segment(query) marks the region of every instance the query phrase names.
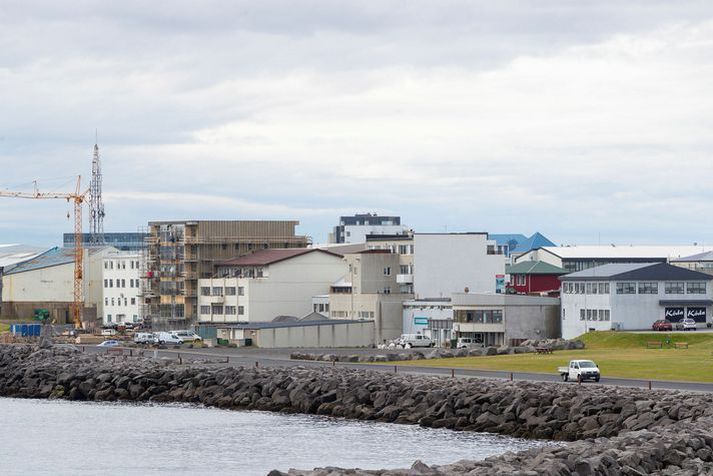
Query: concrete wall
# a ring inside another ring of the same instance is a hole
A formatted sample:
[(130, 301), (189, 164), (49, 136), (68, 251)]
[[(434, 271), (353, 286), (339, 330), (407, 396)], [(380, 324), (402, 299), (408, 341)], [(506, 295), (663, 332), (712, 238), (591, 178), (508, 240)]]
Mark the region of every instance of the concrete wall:
[[(230, 339), (236, 340), (246, 338), (252, 338), (255, 346), (262, 348), (324, 348), (347, 347), (368, 347), (373, 346), (374, 322), (361, 322), (357, 323), (326, 324), (318, 325), (283, 327), (251, 330), (233, 329), (227, 331)], [(225, 335), (225, 331), (219, 331), (219, 335)]]
[(466, 287), (473, 293), (496, 293), (496, 274), (505, 275), (505, 255), (487, 255), (487, 245), (496, 243), (487, 239), (487, 234), (462, 234), (414, 234), (415, 253), (414, 258), (414, 293), (417, 299), (448, 297), (451, 293), (463, 292)]

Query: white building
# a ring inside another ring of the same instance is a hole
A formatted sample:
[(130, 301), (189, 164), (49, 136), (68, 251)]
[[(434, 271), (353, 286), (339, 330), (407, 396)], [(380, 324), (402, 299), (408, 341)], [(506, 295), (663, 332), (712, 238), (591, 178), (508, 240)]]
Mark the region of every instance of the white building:
[(208, 323), (267, 322), (278, 316), (290, 316), (301, 317), (313, 312), (312, 296), (328, 294), (330, 284), (346, 274), (346, 265), (340, 255), (319, 249), (293, 248), (291, 249), (266, 249), (220, 263), (216, 267), (216, 277), (199, 280), (198, 304), (199, 308), (198, 320), (202, 324)]
[(102, 274), (102, 282), (103, 290), (102, 299), (103, 303), (102, 316), (103, 325), (122, 324), (127, 322), (134, 323), (139, 321), (139, 311), (140, 305), (139, 301), (140, 287), (139, 256), (138, 252), (127, 252), (115, 251), (107, 254), (103, 257)]
[(408, 227), (401, 225), (400, 216), (380, 216), (374, 213), (367, 213), (365, 214), (358, 214), (351, 216), (341, 216), (339, 223), (330, 234), (330, 242), (335, 243), (361, 243), (366, 241), (367, 235), (386, 235), (403, 234), (409, 231)]
[(666, 245), (660, 246), (638, 245), (577, 245), (573, 246), (550, 246), (540, 247), (529, 251), (515, 258), (515, 263), (521, 263), (527, 261), (542, 261), (563, 268), (569, 272), (574, 272), (602, 265), (616, 263), (652, 263), (657, 262), (664, 263), (699, 253), (713, 250), (713, 248), (694, 245)]
[(488, 233), (415, 233), (414, 238), (413, 279), (414, 293), (417, 299), (444, 298), (456, 292), (463, 292), (466, 288), (473, 293), (491, 293), (504, 292), (505, 264), (505, 255), (499, 250), (496, 241), (488, 239)]
[(637, 263), (633, 264), (617, 263), (593, 268), (561, 276), (562, 288), (561, 301), (562, 337), (569, 339), (580, 335), (590, 330), (650, 330), (655, 320), (666, 319), (675, 323), (688, 316), (702, 324), (711, 321), (712, 292), (711, 283), (713, 276), (664, 263)]
[[(34, 309), (48, 309), (53, 320), (58, 324), (71, 322), (71, 310), (74, 300), (74, 249), (55, 247), (31, 259), (4, 268), (2, 279), (3, 316), (10, 318), (27, 318), (32, 316)], [(102, 271), (104, 255), (118, 251), (110, 246), (105, 248), (84, 249), (83, 265), (83, 293), (85, 305), (83, 316), (86, 325), (92, 326), (103, 314), (103, 298)]]
[(450, 298), (434, 298), (423, 300), (411, 300), (403, 302), (403, 333), (408, 334), (422, 334), (428, 336), (435, 342), (437, 346), (442, 346), (453, 338), (453, 310)]

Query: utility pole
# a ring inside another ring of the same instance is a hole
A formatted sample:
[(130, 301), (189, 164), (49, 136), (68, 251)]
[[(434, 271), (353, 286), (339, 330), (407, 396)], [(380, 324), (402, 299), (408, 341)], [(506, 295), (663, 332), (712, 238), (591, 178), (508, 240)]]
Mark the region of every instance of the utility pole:
[(90, 228), (90, 246), (100, 246), (105, 244), (104, 233), (103, 220), (105, 213), (102, 198), (102, 180), (101, 165), (98, 144), (98, 137), (94, 146), (92, 165), (92, 175), (90, 187), (89, 212)]

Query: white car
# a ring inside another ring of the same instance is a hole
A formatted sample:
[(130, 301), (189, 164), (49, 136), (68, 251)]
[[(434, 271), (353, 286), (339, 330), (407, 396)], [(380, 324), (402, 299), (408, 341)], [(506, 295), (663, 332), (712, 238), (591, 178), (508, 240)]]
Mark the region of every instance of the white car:
[(143, 332), (139, 332), (134, 335), (134, 342), (138, 344), (151, 344), (155, 342), (155, 338), (154, 334), (150, 333)]
[(162, 345), (167, 344), (179, 345), (183, 343), (180, 337), (178, 337), (175, 333), (167, 332), (158, 332), (154, 334), (155, 338), (154, 337), (154, 342)]
[(472, 338), (465, 337), (457, 338), (456, 349), (464, 349), (478, 347), (483, 347), (482, 343), (476, 341)]
[(414, 347), (433, 347), (433, 342), (429, 337), (419, 334), (404, 334), (399, 338), (397, 346), (406, 349)]
[(596, 382), (600, 382), (601, 375), (600, 370), (596, 364), (596, 363), (590, 360), (570, 360), (568, 367), (558, 367), (558, 373), (560, 374), (563, 381), (576, 380), (577, 382), (581, 382), (585, 380), (592, 380)]
[(192, 331), (186, 330), (182, 330), (173, 332), (184, 342), (199, 342), (203, 340), (199, 335)]
[(691, 330), (694, 331), (698, 328), (697, 327), (695, 320), (688, 318), (686, 318), (681, 321), (681, 328), (685, 331)]

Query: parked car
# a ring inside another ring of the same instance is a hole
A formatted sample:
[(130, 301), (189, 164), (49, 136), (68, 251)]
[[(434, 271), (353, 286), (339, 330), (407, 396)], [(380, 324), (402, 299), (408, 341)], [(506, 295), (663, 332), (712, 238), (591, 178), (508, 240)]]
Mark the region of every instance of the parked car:
[(173, 332), (184, 342), (199, 342), (203, 340), (199, 335), (192, 331), (186, 330), (182, 330)]
[(478, 347), (482, 347), (484, 345), (480, 342), (476, 342), (473, 338), (463, 337), (457, 338), (456, 347), (458, 349)]
[(601, 375), (598, 367), (592, 360), (571, 360), (568, 366), (564, 367), (558, 367), (558, 373), (560, 374), (563, 381), (574, 380), (578, 382), (582, 382), (586, 380), (594, 380), (595, 382), (599, 382)]
[(429, 337), (419, 334), (404, 334), (399, 337), (398, 346), (405, 349), (415, 347), (433, 347), (433, 342)]
[(168, 332), (158, 332), (153, 335), (155, 335), (154, 342), (162, 345), (165, 344), (170, 344), (179, 345), (184, 342), (174, 333)]
[(120, 343), (116, 340), (106, 340), (96, 346), (99, 347), (116, 347), (120, 345)]
[(155, 343), (155, 338), (154, 334), (150, 333), (143, 332), (139, 332), (134, 335), (134, 342), (138, 344), (150, 344)]
[(698, 328), (697, 327), (696, 321), (690, 318), (686, 318), (681, 321), (681, 326), (682, 330), (686, 331), (690, 330), (694, 331)]
[(118, 331), (114, 328), (107, 328), (101, 330), (101, 335), (104, 336), (112, 336), (117, 335)]
[(652, 330), (657, 331), (672, 331), (673, 329), (673, 324), (668, 320), (664, 319), (662, 320), (658, 320), (654, 322), (652, 326)]

